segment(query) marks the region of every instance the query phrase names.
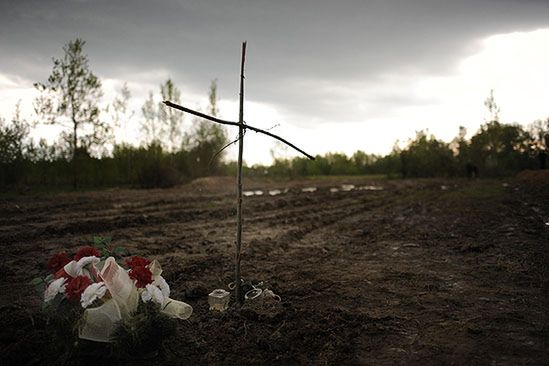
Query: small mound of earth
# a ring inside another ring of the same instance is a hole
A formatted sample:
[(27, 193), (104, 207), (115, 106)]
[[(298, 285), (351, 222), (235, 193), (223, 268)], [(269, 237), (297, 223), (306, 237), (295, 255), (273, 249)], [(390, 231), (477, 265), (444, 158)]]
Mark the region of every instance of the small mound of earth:
[(547, 169), (545, 170), (526, 170), (521, 172), (516, 176), (519, 180), (524, 182), (536, 184), (549, 185), (549, 170)]
[(271, 298), (266, 298), (261, 296), (256, 299), (250, 300), (246, 300), (241, 309), (241, 314), (245, 317), (252, 320), (269, 321), (281, 319), (284, 311), (284, 308), (281, 302)]
[(203, 193), (228, 193), (235, 192), (235, 177), (214, 177), (205, 177), (196, 179), (185, 185), (182, 187), (186, 190)]
[(538, 196), (538, 202), (548, 202), (549, 198), (549, 170), (527, 170), (520, 172), (517, 176), (517, 180), (525, 191)]

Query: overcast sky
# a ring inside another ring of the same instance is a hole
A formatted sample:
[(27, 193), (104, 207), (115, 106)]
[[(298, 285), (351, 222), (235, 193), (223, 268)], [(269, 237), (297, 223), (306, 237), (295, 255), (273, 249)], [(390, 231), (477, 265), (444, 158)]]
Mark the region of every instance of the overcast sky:
[[(56, 1), (0, 0), (0, 114), (9, 119), (18, 99), (22, 98), (23, 112), (31, 118), (33, 92), (32, 83), (46, 80), (52, 68), (51, 57), (61, 57), (63, 44), (77, 37), (85, 39), (92, 70), (103, 80), (106, 101), (126, 81), (134, 97), (132, 105), (138, 111), (149, 90), (157, 92), (160, 83), (170, 76), (182, 91), (183, 104), (193, 107), (204, 106), (211, 79), (218, 79), (222, 118), (237, 120), (238, 78), (241, 40), (248, 40), (246, 100), (246, 119), (248, 123), (267, 128), (277, 124), (273, 131), (301, 146), (312, 155), (330, 151), (350, 153), (358, 149), (373, 153), (388, 153), (397, 139), (404, 142), (422, 128), (447, 141), (457, 134), (459, 125), (465, 125), (472, 135), (486, 117), (483, 102), (493, 88), (503, 122), (527, 123), (549, 116), (549, 0), (472, 0), (280, 1), (266, 0), (244, 1), (192, 1), (104, 0)], [(274, 143), (263, 137), (248, 133), (245, 154), (247, 163), (269, 162)], [(125, 135), (136, 139), (139, 112)], [(283, 148), (275, 147), (277, 157), (287, 153)]]

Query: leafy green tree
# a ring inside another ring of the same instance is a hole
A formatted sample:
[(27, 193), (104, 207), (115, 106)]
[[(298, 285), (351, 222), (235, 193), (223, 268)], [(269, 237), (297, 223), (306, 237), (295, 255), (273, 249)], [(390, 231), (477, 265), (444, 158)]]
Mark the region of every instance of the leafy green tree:
[(464, 151), (460, 150), (459, 161), (471, 163), (478, 167), (480, 175), (497, 176), (513, 174), (522, 169), (527, 167), (529, 163), (529, 135), (519, 124), (504, 124), (499, 121), (500, 108), (495, 101), (493, 89), (485, 102), (488, 114), (487, 122), (481, 126), (480, 130), (472, 137), (469, 144), (462, 137), (461, 144)]
[(482, 125), (479, 131), (471, 138), (470, 149), (470, 154), (472, 162), (479, 167), (481, 174), (497, 176), (511, 174), (528, 165), (528, 135), (520, 125), (516, 124), (502, 124), (497, 121), (493, 121)]
[(528, 127), (528, 144), (530, 148), (530, 154), (535, 156), (537, 155), (543, 161), (540, 161), (542, 168), (545, 168), (545, 161), (549, 152), (549, 118), (535, 121)]
[(352, 165), (349, 159), (345, 154), (341, 153), (329, 153), (325, 155), (327, 160), (331, 167), (330, 174), (335, 175), (339, 175), (352, 174)]
[(452, 176), (455, 172), (455, 163), (453, 153), (448, 144), (435, 138), (433, 135), (429, 136), (423, 131), (419, 131), (414, 139), (409, 142), (407, 147), (400, 153), (401, 159), (403, 177), (423, 177), (446, 176)]
[(313, 161), (308, 160), (309, 167), (308, 169), (308, 173), (312, 175), (329, 175), (331, 170), (331, 166), (326, 157), (319, 155), (317, 155)]
[(536, 152), (542, 150), (549, 151), (549, 117), (548, 119), (535, 121), (528, 126), (528, 132), (530, 141), (530, 145), (532, 149)]
[(401, 156), (401, 150), (394, 148), (398, 146), (394, 146), (391, 153), (376, 160), (372, 168), (372, 173), (377, 174), (385, 174), (389, 177), (397, 177), (401, 174), (403, 176)]
[(541, 169), (546, 169), (548, 164), (549, 156), (549, 118), (544, 120), (538, 120), (534, 122), (529, 126), (528, 131), (529, 140), (530, 154), (537, 162), (532, 165)]
[(354, 166), (355, 172), (363, 174), (372, 173), (372, 167), (378, 159), (378, 157), (372, 154), (368, 154), (362, 151), (358, 150), (352, 155), (351, 160)]
[(107, 122), (100, 119), (100, 110), (98, 104), (102, 96), (101, 82), (97, 76), (90, 70), (88, 57), (84, 52), (85, 41), (79, 38), (63, 46), (64, 54), (62, 58), (54, 58), (52, 72), (45, 83), (34, 83), (41, 95), (35, 100), (35, 109), (37, 113), (44, 120), (38, 121), (62, 126), (66, 129), (63, 133), (64, 139), (70, 147), (74, 159), (79, 153), (86, 155), (95, 150), (96, 154), (102, 150), (104, 144), (112, 139), (112, 130)]
[(11, 123), (7, 124), (4, 119), (0, 116), (0, 185), (13, 184), (19, 183), (25, 172), (25, 159), (26, 141), (29, 131), (29, 125), (27, 121), (20, 116), (20, 102), (18, 102)]
[(458, 136), (453, 139), (449, 146), (453, 153), (455, 157), (457, 166), (457, 174), (460, 175), (466, 174), (467, 170), (467, 164), (472, 164), (470, 153), (470, 142), (466, 138), (467, 130), (464, 126), (460, 126)]
[(27, 121), (20, 116), (20, 102), (18, 102), (16, 106), (15, 112), (11, 122), (11, 124), (7, 124), (5, 120), (0, 116), (0, 163), (10, 163), (22, 159), (24, 154), (24, 144), (29, 132), (29, 125)]

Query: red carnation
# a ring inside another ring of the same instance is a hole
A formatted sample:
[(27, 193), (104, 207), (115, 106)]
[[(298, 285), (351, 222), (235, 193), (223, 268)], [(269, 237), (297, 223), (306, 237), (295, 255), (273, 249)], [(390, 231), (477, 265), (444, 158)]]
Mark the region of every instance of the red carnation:
[(70, 262), (66, 252), (61, 252), (54, 254), (48, 261), (47, 265), (53, 274), (57, 272)]
[(71, 279), (71, 276), (67, 274), (67, 272), (63, 269), (65, 268), (61, 268), (54, 274), (54, 278), (57, 279), (61, 278), (62, 277), (67, 279)]
[(74, 257), (74, 260), (77, 261), (84, 257), (93, 256), (98, 257), (102, 256), (98, 249), (92, 246), (85, 246), (80, 248), (77, 252)]
[(152, 283), (152, 273), (149, 269), (144, 266), (133, 267), (129, 272), (129, 277), (136, 281), (136, 287), (141, 288), (143, 288), (148, 284)]
[(132, 256), (130, 260), (126, 259), (125, 262), (126, 266), (130, 268), (140, 267), (144, 267), (150, 264), (150, 261), (142, 257), (136, 256)]
[(70, 300), (76, 300), (76, 301), (80, 300), (81, 295), (87, 287), (91, 284), (91, 280), (85, 276), (77, 276), (71, 280), (66, 287), (65, 290), (66, 297)]

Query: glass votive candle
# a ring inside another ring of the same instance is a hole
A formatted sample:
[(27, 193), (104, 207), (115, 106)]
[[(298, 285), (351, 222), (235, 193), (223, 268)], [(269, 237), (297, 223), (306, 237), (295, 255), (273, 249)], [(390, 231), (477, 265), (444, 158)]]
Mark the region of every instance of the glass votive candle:
[(225, 311), (228, 307), (229, 302), (230, 298), (230, 293), (223, 289), (216, 289), (210, 293), (208, 299), (210, 310)]

